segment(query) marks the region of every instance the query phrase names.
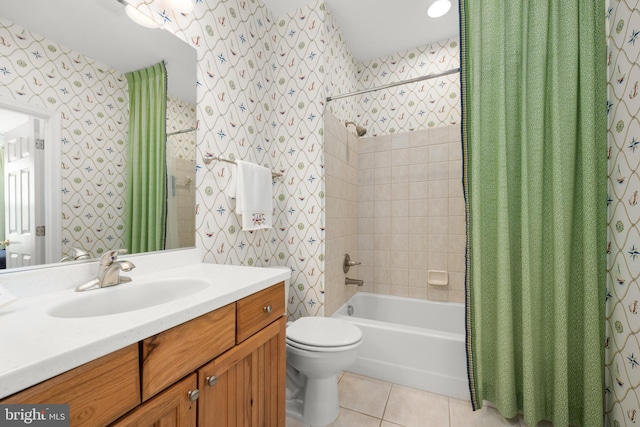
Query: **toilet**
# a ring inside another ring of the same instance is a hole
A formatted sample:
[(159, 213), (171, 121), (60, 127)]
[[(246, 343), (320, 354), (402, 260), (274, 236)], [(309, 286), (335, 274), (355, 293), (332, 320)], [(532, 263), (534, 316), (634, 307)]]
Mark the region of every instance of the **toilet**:
[(286, 329), (287, 391), (286, 411), (288, 416), (302, 421), (306, 425), (317, 427), (326, 426), (333, 422), (339, 414), (337, 374), (355, 362), (358, 348), (362, 341), (362, 331), (354, 325), (343, 320), (326, 317), (303, 317), (288, 324)]

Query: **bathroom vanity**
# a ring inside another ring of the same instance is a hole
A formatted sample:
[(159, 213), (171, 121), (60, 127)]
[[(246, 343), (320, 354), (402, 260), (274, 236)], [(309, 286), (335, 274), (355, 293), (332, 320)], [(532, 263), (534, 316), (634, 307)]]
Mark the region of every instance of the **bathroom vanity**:
[[(69, 403), (71, 426), (129, 426), (152, 425), (181, 426), (285, 426), (285, 282), (291, 273), (287, 270), (203, 264), (197, 264), (141, 276), (125, 286), (148, 283), (168, 277), (183, 277), (186, 283), (196, 277), (211, 283), (207, 288), (171, 302), (115, 314), (75, 318), (74, 312), (64, 311), (66, 318), (57, 318), (49, 315), (71, 300), (90, 297), (69, 289), (21, 299), (11, 311), (0, 309), (0, 343), (3, 349), (0, 359), (0, 403)], [(40, 355), (26, 354), (38, 347), (32, 344), (42, 338)], [(39, 321), (29, 322), (28, 317), (36, 316), (35, 311), (44, 311)], [(57, 375), (41, 374), (53, 370), (61, 371)], [(26, 326), (13, 323), (21, 318), (26, 322)], [(58, 344), (50, 337), (57, 332)]]

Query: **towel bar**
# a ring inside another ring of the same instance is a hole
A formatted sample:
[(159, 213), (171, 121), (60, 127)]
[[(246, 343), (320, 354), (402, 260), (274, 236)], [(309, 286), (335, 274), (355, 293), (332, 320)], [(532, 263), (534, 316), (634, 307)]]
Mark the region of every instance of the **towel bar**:
[[(220, 161), (236, 165), (238, 164), (235, 161), (226, 159), (220, 156), (216, 156), (210, 153), (206, 153), (204, 156), (203, 160), (205, 164), (209, 164), (213, 161)], [(283, 176), (281, 173), (275, 172), (272, 171), (272, 178), (279, 178)]]

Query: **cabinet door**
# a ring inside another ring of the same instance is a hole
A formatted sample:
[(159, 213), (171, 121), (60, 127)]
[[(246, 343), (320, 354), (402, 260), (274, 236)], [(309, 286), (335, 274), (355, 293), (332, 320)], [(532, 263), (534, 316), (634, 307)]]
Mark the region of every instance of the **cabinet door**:
[(189, 397), (189, 393), (197, 388), (197, 383), (196, 374), (194, 373), (187, 377), (141, 405), (112, 425), (112, 427), (144, 427), (148, 426), (161, 427), (195, 427), (197, 419), (196, 416), (196, 402), (192, 402)]
[[(285, 427), (285, 387), (286, 373), (285, 350), (285, 318), (282, 317), (237, 346), (223, 354), (198, 370), (198, 384), (201, 392), (199, 402), (198, 425), (202, 427)], [(213, 376), (216, 381), (209, 381)]]

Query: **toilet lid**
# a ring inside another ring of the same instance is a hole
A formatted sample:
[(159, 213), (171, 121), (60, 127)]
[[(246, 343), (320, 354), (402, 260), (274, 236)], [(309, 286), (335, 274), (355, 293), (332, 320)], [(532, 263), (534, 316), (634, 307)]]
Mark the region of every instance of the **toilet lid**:
[(321, 347), (339, 347), (348, 346), (359, 342), (362, 338), (362, 333), (360, 329), (354, 325), (343, 320), (325, 317), (302, 317), (288, 326), (286, 330), (286, 337), (289, 342), (294, 343), (298, 343), (306, 346)]

